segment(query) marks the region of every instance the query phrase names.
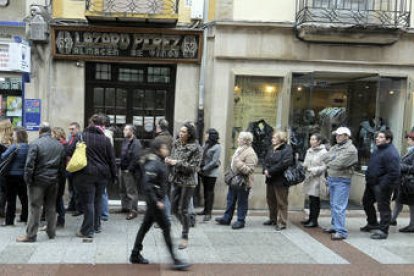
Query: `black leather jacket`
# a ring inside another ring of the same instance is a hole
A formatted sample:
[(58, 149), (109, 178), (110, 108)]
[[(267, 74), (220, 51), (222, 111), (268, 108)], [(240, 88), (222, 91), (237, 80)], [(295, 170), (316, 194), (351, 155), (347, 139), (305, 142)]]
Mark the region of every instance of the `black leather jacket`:
[(293, 164), (293, 154), (292, 147), (288, 144), (284, 144), (275, 150), (270, 147), (265, 159), (264, 170), (267, 170), (270, 176), (271, 177), (266, 177), (266, 184), (271, 184), (277, 186), (281, 186), (286, 185), (286, 181), (283, 176), (284, 171), (291, 165)]
[(53, 139), (49, 133), (41, 134), (40, 137), (29, 144), (29, 147), (24, 174), (24, 178), (28, 186), (33, 185), (46, 185), (54, 183), (58, 184), (58, 180), (60, 177), (64, 177), (65, 171), (65, 151), (63, 146), (57, 140)]
[(143, 167), (145, 172), (143, 180), (144, 182), (144, 188), (147, 199), (147, 204), (155, 204), (159, 201), (163, 201), (165, 195), (167, 190), (167, 168), (165, 164), (161, 158), (157, 155), (153, 154), (150, 154), (145, 157), (143, 161), (144, 163)]

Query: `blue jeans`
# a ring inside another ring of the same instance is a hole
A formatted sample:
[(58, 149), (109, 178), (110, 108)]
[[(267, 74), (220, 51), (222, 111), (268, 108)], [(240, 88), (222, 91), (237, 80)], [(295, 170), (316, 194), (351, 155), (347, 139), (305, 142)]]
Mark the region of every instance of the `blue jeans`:
[(346, 221), (346, 211), (348, 204), (350, 188), (351, 180), (350, 178), (328, 177), (328, 182), (330, 193), (331, 216), (332, 216), (331, 224), (333, 229), (342, 236), (346, 238), (348, 236), (348, 232), (345, 227)]
[(243, 222), (244, 224), (248, 209), (248, 198), (250, 190), (250, 187), (249, 189), (243, 188), (234, 189), (229, 187), (227, 195), (227, 203), (226, 210), (222, 219), (228, 222), (231, 222), (235, 208), (237, 202), (237, 221)]
[(109, 201), (108, 195), (106, 187), (105, 190), (103, 194), (102, 195), (102, 212), (101, 217), (108, 219), (109, 217), (109, 206), (108, 199)]

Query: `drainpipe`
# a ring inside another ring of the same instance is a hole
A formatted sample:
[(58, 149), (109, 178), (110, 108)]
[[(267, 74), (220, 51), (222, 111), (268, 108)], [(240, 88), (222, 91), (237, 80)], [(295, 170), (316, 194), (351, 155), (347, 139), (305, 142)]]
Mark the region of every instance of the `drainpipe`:
[(205, 91), (206, 68), (207, 50), (207, 26), (209, 10), (209, 0), (204, 0), (203, 21), (202, 27), (203, 29), (203, 44), (202, 42), (203, 48), (200, 68), (199, 83), (199, 99), (197, 119), (197, 125), (200, 145), (203, 141), (204, 125), (204, 113)]

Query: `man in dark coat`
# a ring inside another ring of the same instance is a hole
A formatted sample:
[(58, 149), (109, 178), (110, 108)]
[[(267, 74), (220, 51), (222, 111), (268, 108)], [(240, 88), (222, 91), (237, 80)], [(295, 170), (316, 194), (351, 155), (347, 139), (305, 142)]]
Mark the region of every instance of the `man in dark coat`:
[(29, 213), (26, 235), (17, 237), (16, 242), (35, 242), (36, 240), (41, 214), (41, 207), (44, 206), (45, 210), (47, 225), (46, 231), (49, 238), (54, 240), (56, 227), (56, 198), (59, 179), (65, 176), (65, 151), (63, 146), (55, 139), (51, 138), (51, 129), (48, 123), (42, 123), (39, 130), (39, 138), (30, 143), (25, 169), (24, 176), (28, 189)]
[(141, 144), (139, 140), (135, 137), (134, 132), (134, 126), (129, 124), (124, 127), (124, 140), (122, 144), (121, 155), (121, 162), (120, 166), (121, 168), (120, 187), (121, 205), (123, 210), (128, 213), (126, 219), (129, 220), (136, 218), (138, 213), (138, 189), (137, 182), (138, 184), (137, 176), (140, 176), (134, 172), (135, 164), (139, 160), (139, 156), (141, 151)]
[[(372, 155), (368, 163), (368, 168), (366, 172), (366, 186), (363, 198), (363, 204), (365, 212), (367, 216), (367, 225), (360, 228), (361, 231), (366, 232), (375, 231), (371, 236), (372, 239), (386, 239), (388, 235), (388, 231), (391, 219), (391, 214), (390, 203), (393, 190), (400, 179), (400, 157), (398, 152), (392, 143), (393, 135), (390, 130), (385, 130), (377, 133), (375, 140), (377, 148)], [(380, 223), (378, 224), (376, 212), (374, 205), (377, 201), (377, 207), (380, 214)]]

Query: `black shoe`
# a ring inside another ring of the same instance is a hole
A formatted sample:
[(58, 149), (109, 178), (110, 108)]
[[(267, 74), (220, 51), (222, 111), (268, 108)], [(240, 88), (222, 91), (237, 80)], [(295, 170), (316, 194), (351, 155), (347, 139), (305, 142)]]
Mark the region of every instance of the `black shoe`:
[(397, 221), (396, 220), (394, 221), (390, 221), (390, 226), (397, 226)]
[(205, 211), (203, 210), (204, 211), (197, 212), (196, 215), (201, 215), (199, 216), (203, 215), (206, 215)]
[(79, 211), (75, 211), (72, 215), (73, 217), (77, 217), (78, 216), (83, 215), (83, 213)]
[(93, 231), (96, 233), (101, 233), (102, 232), (102, 228), (100, 227), (97, 228)]
[(203, 219), (203, 221), (206, 221), (204, 222), (209, 221), (211, 220), (211, 215), (205, 215)]
[(186, 271), (191, 265), (191, 264), (186, 263), (180, 260), (176, 259), (173, 264), (171, 268), (174, 270)]
[(281, 231), (286, 229), (286, 226), (284, 225), (276, 225), (275, 228), (276, 232), (281, 232)]
[(414, 226), (409, 226), (411, 225), (404, 227), (398, 230), (399, 232), (406, 233), (413, 233), (414, 231)]
[(268, 219), (270, 220), (268, 220), (264, 222), (263, 221), (263, 225), (268, 226), (273, 226), (277, 224), (272, 220)]
[(129, 260), (131, 263), (136, 264), (149, 264), (149, 261), (143, 257), (140, 253), (136, 254), (131, 254)]
[(313, 228), (318, 227), (318, 223), (316, 222), (310, 221), (309, 223), (305, 224), (304, 223), (304, 227), (309, 228)]
[(56, 228), (64, 228), (65, 224), (65, 222), (57, 222), (56, 224)]
[(387, 239), (388, 235), (389, 234), (382, 232), (384, 231), (378, 230), (377, 230), (372, 234), (371, 234), (370, 238), (373, 239), (379, 240), (380, 239)]
[(324, 228), (323, 231), (325, 233), (332, 234), (337, 232), (333, 229), (331, 228)]
[(230, 225), (230, 221), (226, 221), (225, 219), (221, 217), (217, 217), (216, 219), (215, 217), (215, 221), (219, 223), (221, 225)]
[(232, 229), (241, 229), (245, 227), (245, 223), (240, 221), (236, 221), (236, 222), (232, 224)]
[(379, 229), (379, 225), (372, 225), (369, 224), (365, 225), (366, 226), (360, 228), (360, 231), (363, 232), (369, 232), (374, 230), (378, 230)]
[(304, 225), (309, 223), (311, 221), (309, 219), (307, 220), (300, 221), (301, 224)]

